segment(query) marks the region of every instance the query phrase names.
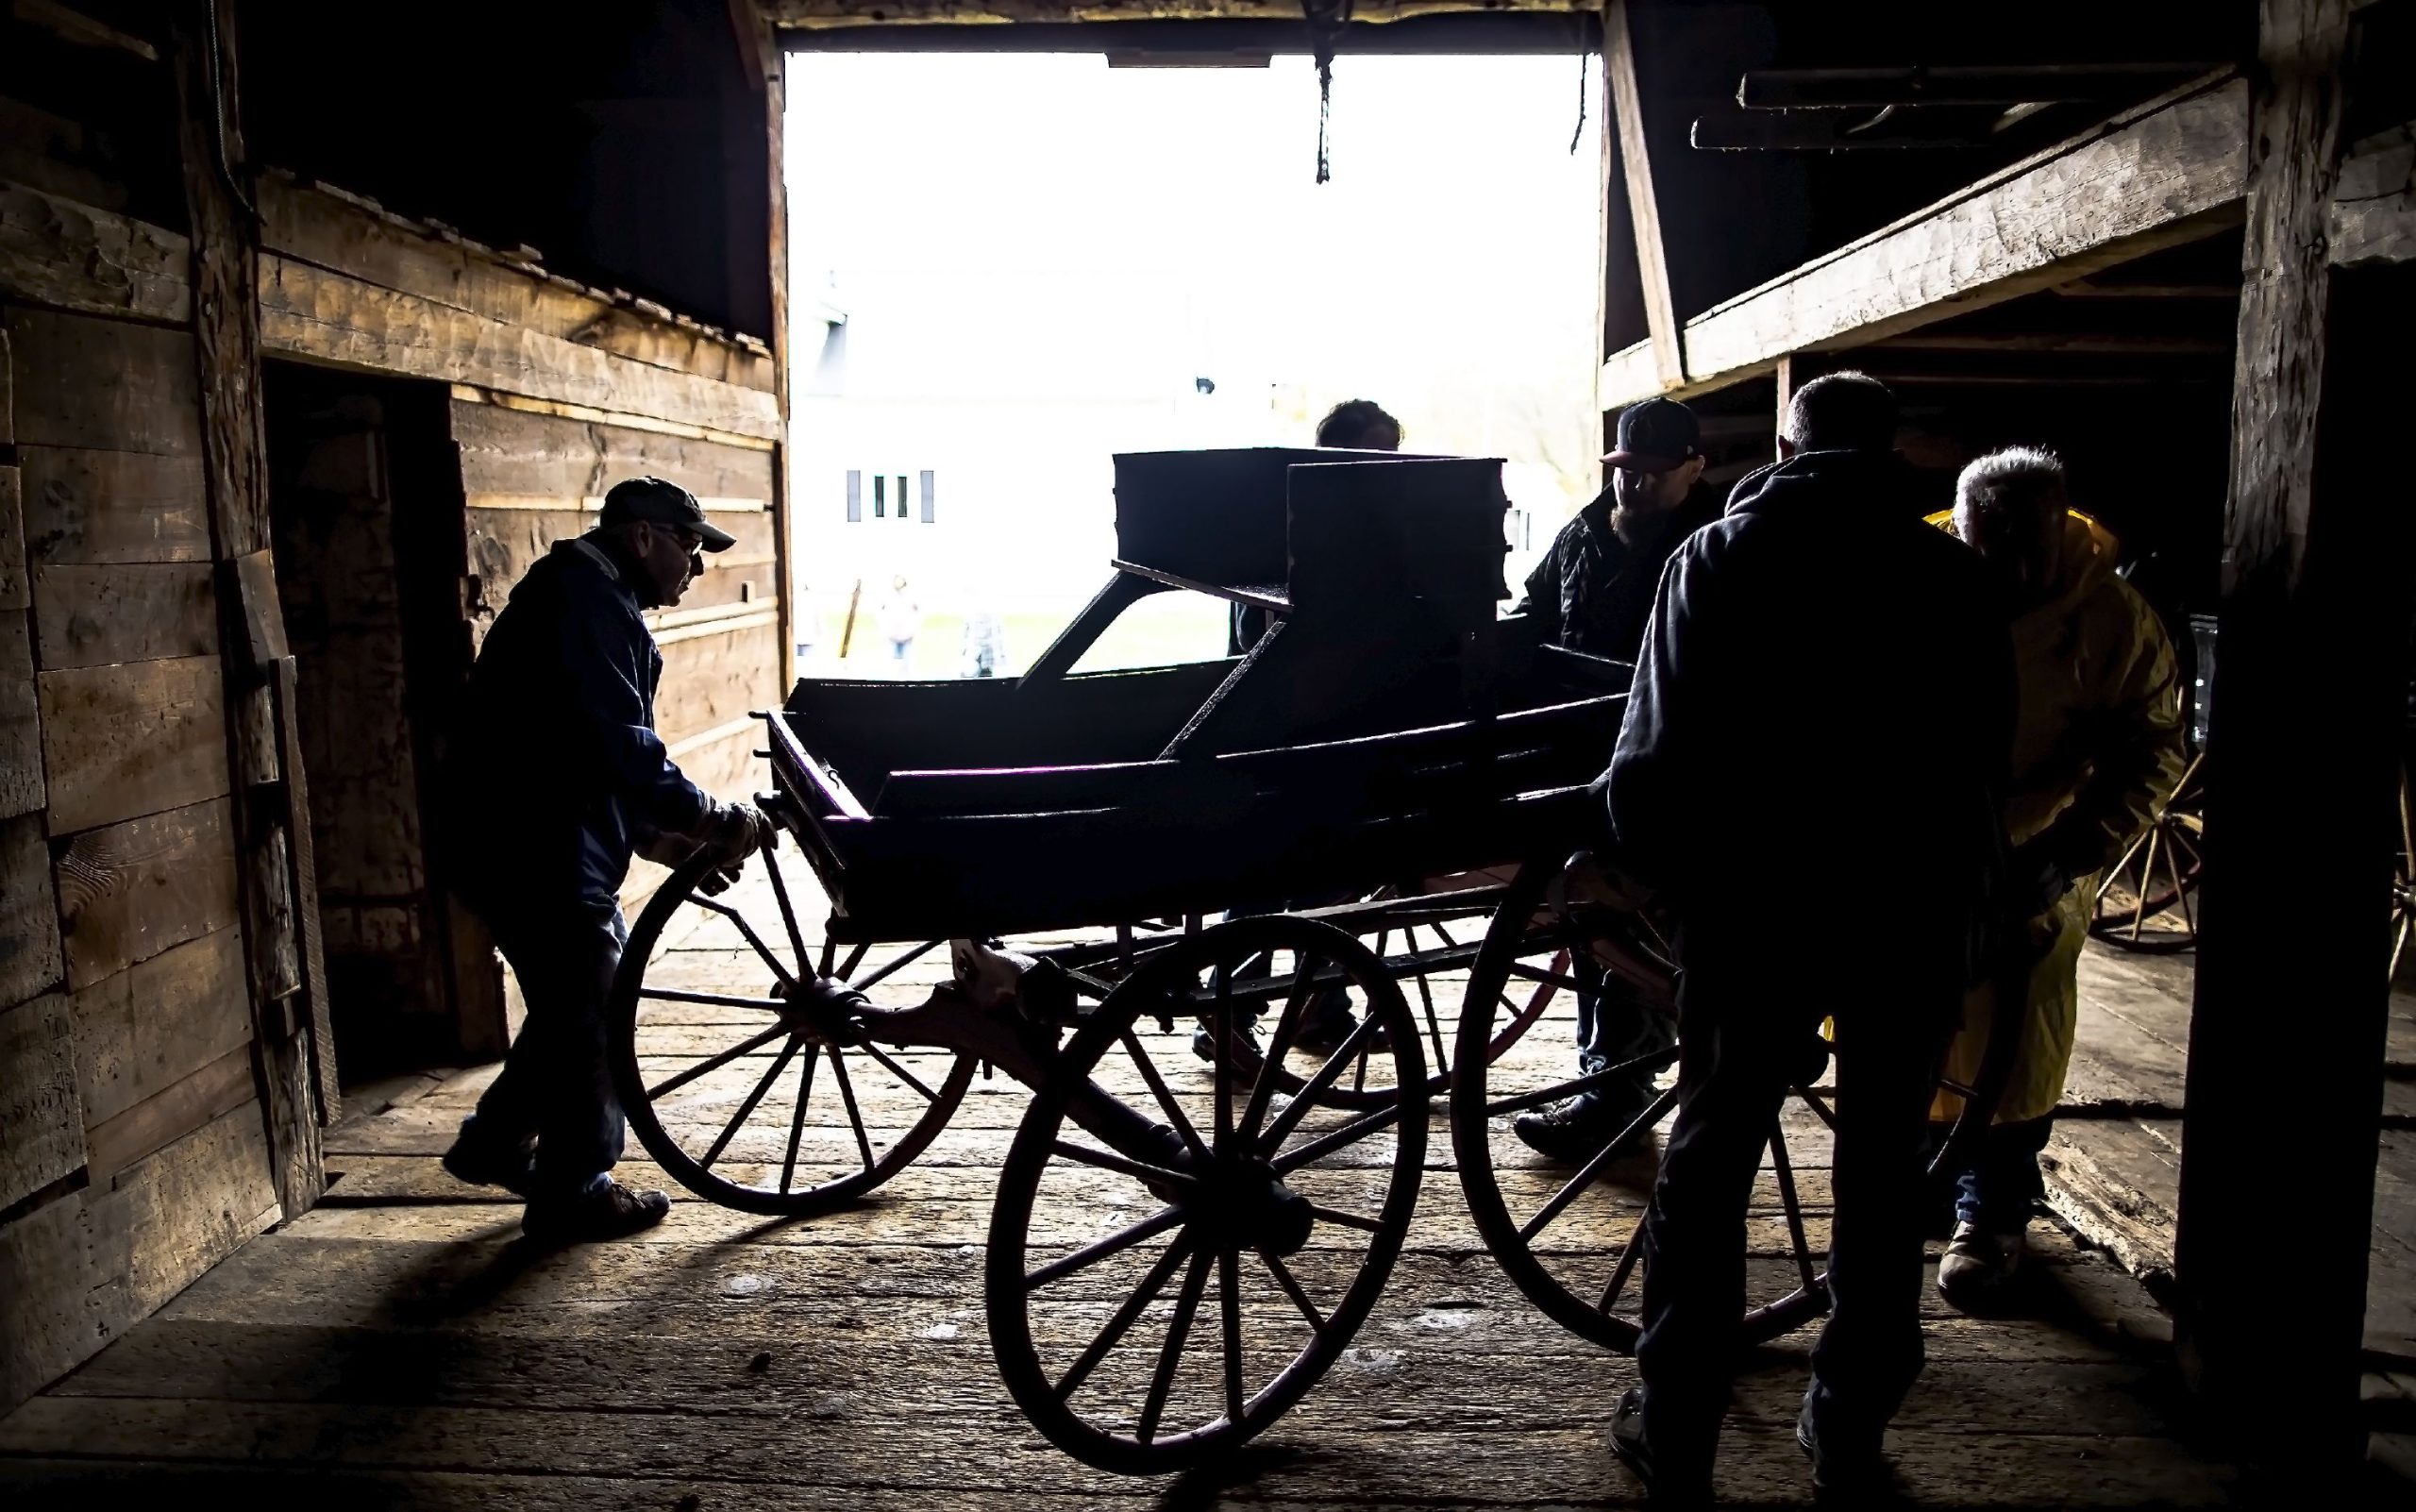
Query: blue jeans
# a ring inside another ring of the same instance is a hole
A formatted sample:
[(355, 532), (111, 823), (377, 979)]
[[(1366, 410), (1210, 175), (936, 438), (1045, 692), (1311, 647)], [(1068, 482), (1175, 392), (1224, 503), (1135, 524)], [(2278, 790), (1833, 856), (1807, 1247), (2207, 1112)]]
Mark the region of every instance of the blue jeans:
[(1956, 1216), (1959, 1222), (1970, 1222), (1988, 1234), (2012, 1234), (2023, 1229), (2045, 1197), (2038, 1157), (2049, 1138), (2054, 1121), (2052, 1114), (2038, 1118), (1994, 1125), (1981, 1137), (1971, 1164), (1956, 1176)]
[(502, 1070), (480, 1100), (465, 1134), (508, 1143), (536, 1136), (536, 1199), (572, 1197), (598, 1185), (622, 1155), (627, 1129), (606, 1055), (605, 1009), (628, 932), (617, 906), (580, 902), (554, 908), (499, 909), (484, 918), (520, 982), (527, 1007), (526, 1020)]
[[(1580, 1075), (1590, 1075), (1624, 1062), (1668, 1050), (1677, 1040), (1676, 1019), (1643, 1007), (1629, 989), (1582, 951), (1572, 956), (1570, 974), (1581, 985), (1576, 993), (1578, 1066)], [(1654, 1072), (1639, 1072), (1606, 1083), (1586, 1096), (1604, 1100), (1609, 1105), (1639, 1112), (1653, 1099)]]

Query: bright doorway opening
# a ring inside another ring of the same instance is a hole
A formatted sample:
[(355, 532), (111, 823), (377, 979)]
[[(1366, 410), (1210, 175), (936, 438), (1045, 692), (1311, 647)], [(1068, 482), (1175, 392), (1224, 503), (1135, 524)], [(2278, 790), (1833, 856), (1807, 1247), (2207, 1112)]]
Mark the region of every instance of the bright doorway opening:
[[(1573, 49), (1560, 56), (1347, 57), (1335, 65), (1328, 184), (1315, 182), (1319, 92), (1309, 59), (1277, 56), (1261, 68), (1124, 68), (1095, 54), (801, 53), (791, 57), (785, 150), (790, 208), (795, 598), (804, 675), (948, 677), (1020, 672), (1110, 575), (1114, 513), (1111, 459), (1116, 451), (1310, 443), (1318, 419), (1340, 400), (1370, 398), (1402, 421), (1406, 450), (1505, 458), (1511, 585), (1599, 484), (1600, 68)], [(1225, 654), (1226, 606), (1194, 595), (1162, 595), (1133, 610), (1082, 666), (1159, 664)]]

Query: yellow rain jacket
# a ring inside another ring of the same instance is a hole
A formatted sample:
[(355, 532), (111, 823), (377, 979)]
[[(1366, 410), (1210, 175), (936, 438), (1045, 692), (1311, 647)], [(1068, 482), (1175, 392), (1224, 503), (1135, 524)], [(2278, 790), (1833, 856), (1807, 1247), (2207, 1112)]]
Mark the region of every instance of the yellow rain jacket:
[[(2077, 510), (2068, 518), (2061, 592), (2016, 618), (2011, 627), (2019, 688), (2019, 714), (2005, 816), (2009, 840), (2020, 847), (2041, 837), (2076, 881), (2056, 905), (2029, 923), (2028, 937), (2037, 958), (2029, 978), (2026, 1032), (1995, 1121), (2022, 1121), (2052, 1114), (2062, 1094), (2077, 1021), (2077, 959), (2087, 933), (2100, 874), (2122, 855), (2172, 794), (2185, 767), (2179, 671), (2173, 648), (2156, 611), (2116, 572), (2116, 539)], [(1949, 1076), (1968, 1085), (1977, 1075), (1995, 1005), (1994, 984), (1983, 984), (1967, 1000), (1963, 1027), (1950, 1055)], [(1932, 1116), (1944, 1121), (1958, 1113), (1960, 1099), (1941, 1092)], [(1932, 516), (1951, 530), (1951, 515)]]

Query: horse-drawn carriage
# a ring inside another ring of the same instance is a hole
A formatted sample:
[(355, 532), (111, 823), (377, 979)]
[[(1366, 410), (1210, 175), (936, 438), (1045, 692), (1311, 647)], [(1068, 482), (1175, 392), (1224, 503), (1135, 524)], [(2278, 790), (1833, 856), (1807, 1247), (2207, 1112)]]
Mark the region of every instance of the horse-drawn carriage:
[[(1539, 645), (1524, 619), (1497, 617), (1503, 592), (1500, 462), (1254, 448), (1116, 459), (1118, 556), (1109, 583), (1022, 679), (930, 683), (805, 680), (766, 721), (774, 791), (763, 801), (794, 844), (767, 855), (764, 906), (707, 894), (704, 858), (674, 872), (635, 924), (614, 994), (612, 1061), (632, 1128), (667, 1172), (700, 1197), (761, 1214), (806, 1216), (861, 1198), (941, 1139), (993, 1068), (1032, 1091), (999, 1173), (985, 1263), (989, 1335), (1009, 1392), (1049, 1438), (1088, 1463), (1132, 1473), (1176, 1470), (1263, 1431), (1336, 1360), (1379, 1298), (1419, 1195), (1432, 1100), (1449, 1096), (1455, 1157), (1482, 1238), (1523, 1291), (1577, 1333), (1621, 1349), (1633, 1345), (1634, 1230), (1649, 1176), (1610, 1154), (1572, 1172), (1545, 1166), (1508, 1136), (1508, 1117), (1624, 1072), (1669, 1073), (1676, 1051), (1579, 1078), (1565, 1022), (1579, 951), (1665, 1012), (1674, 968), (1650, 913), (1568, 885), (1563, 863), (1600, 825), (1586, 785), (1603, 765), (1620, 717), (1628, 668)], [(1815, 1070), (1774, 1137), (1761, 1198), (1751, 1336), (1770, 1336), (1822, 1311), (1822, 1222), (1788, 1158), (1822, 1144), (1833, 1108)], [(1271, 627), (1246, 656), (1142, 670), (1074, 673), (1081, 655), (1134, 602), (1165, 591), (1193, 591), (1267, 610)], [(697, 974), (700, 939), (747, 963), (754, 987)], [(808, 947), (800, 855), (830, 905), (817, 949)], [(1347, 1001), (1351, 1011), (1311, 1050), (1312, 1017)], [(1669, 1117), (1673, 1088), (1640, 1121)]]

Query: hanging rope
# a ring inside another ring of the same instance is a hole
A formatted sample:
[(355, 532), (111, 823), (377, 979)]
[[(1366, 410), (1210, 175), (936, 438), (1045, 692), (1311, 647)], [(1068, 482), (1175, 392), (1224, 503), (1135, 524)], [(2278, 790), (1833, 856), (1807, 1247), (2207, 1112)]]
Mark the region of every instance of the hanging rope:
[(1579, 67), (1578, 111), (1569, 154), (1575, 157), (1583, 139), (1587, 114), (1589, 89), (1589, 66), (1592, 49), (1588, 44), (1585, 33), (1585, 17), (1579, 13), (1571, 13), (1577, 33)]
[(1320, 99), (1316, 176), (1316, 182), (1321, 185), (1330, 181), (1329, 137), (1331, 108), (1332, 64), (1338, 41), (1351, 22), (1354, 0), (1302, 0), (1303, 13), (1310, 35), (1319, 83)]

